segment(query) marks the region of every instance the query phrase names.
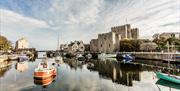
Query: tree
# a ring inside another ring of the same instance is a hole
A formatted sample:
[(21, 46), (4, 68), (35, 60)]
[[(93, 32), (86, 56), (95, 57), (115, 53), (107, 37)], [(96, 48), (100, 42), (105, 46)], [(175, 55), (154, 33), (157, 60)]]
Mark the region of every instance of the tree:
[(144, 43), (140, 45), (140, 50), (145, 51), (155, 51), (157, 46), (157, 44), (152, 42), (146, 42), (148, 43)]
[[(170, 45), (174, 45), (175, 48), (174, 50), (177, 50), (180, 51), (180, 39), (174, 38), (172, 37), (172, 38), (169, 38), (166, 40), (166, 43), (169, 42)], [(172, 46), (171, 46), (172, 47)], [(172, 49), (173, 49), (173, 48)]]
[(156, 38), (152, 41), (157, 44), (157, 48), (155, 48), (159, 51), (167, 49), (166, 43), (166, 39), (163, 37), (159, 37), (161, 38)]
[(140, 44), (143, 43), (143, 40), (121, 40), (120, 43), (120, 51), (123, 52), (129, 52), (140, 51)]
[(7, 50), (12, 49), (12, 45), (10, 41), (5, 37), (4, 36), (0, 36), (0, 50)]

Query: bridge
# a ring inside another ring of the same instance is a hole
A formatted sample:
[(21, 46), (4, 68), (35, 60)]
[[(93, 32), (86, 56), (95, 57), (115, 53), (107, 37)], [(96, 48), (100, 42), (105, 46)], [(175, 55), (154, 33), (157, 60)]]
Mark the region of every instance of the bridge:
[(58, 50), (37, 50), (37, 52), (56, 52), (60, 50)]

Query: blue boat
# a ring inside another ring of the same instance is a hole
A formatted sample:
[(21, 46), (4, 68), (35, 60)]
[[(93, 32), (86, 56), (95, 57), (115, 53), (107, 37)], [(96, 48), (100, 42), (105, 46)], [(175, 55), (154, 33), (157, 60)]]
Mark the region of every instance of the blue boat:
[(180, 56), (177, 56), (174, 58), (179, 59), (180, 59)]
[(122, 55), (123, 59), (130, 60), (134, 60), (135, 57), (130, 54), (124, 54)]
[(18, 57), (18, 61), (21, 62), (29, 60), (29, 57), (25, 55), (21, 55)]

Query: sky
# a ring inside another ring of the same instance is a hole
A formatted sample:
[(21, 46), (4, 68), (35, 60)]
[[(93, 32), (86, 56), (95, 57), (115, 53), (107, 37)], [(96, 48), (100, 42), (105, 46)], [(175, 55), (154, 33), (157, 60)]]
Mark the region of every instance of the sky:
[(132, 27), (136, 27), (140, 29), (140, 38), (152, 38), (152, 35), (156, 33), (171, 32), (180, 32), (180, 0), (0, 0), (0, 30), (2, 35), (5, 36), (14, 43), (17, 40), (23, 37), (27, 38), (30, 43), (30, 47), (34, 47), (38, 49), (57, 49), (58, 34), (60, 39), (60, 43), (68, 43), (75, 40), (82, 40), (86, 43), (89, 43), (90, 40), (97, 38), (98, 34), (107, 32), (111, 31), (111, 27), (126, 24), (128, 23), (132, 25)]

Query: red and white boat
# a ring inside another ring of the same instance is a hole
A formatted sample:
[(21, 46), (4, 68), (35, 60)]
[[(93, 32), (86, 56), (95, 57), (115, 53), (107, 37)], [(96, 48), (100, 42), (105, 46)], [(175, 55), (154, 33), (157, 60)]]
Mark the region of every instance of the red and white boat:
[(42, 79), (43, 80), (51, 78), (55, 76), (56, 76), (56, 68), (55, 67), (51, 65), (51, 66), (46, 62), (43, 62), (39, 63), (38, 67), (35, 69), (34, 74), (34, 79)]

